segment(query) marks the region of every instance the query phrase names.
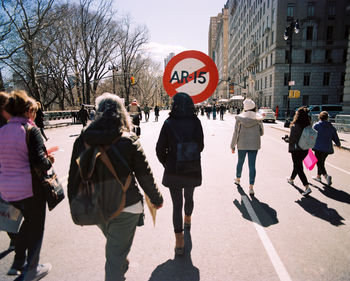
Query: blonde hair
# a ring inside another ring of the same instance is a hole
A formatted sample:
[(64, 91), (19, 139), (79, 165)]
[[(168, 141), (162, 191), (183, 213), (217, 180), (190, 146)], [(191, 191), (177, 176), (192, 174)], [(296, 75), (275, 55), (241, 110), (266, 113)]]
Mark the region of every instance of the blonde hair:
[(10, 93), (10, 96), (7, 103), (4, 108), (7, 112), (13, 116), (22, 116), (29, 110), (37, 110), (37, 105), (35, 100), (27, 95), (26, 91), (22, 90), (15, 90)]

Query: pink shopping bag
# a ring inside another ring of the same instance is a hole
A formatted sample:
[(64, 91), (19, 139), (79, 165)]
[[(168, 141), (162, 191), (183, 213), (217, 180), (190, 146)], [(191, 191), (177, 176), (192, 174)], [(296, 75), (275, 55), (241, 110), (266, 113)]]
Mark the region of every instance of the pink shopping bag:
[(312, 170), (316, 164), (318, 160), (317, 159), (312, 150), (310, 149), (309, 148), (308, 154), (304, 159), (303, 161), (305, 165), (308, 170)]

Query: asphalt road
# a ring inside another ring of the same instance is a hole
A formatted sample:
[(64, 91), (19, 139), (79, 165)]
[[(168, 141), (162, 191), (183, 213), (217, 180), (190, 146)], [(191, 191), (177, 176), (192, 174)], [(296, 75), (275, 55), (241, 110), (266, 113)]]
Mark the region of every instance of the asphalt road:
[[(230, 143), (233, 131), (234, 115), (225, 114), (225, 121), (210, 120), (200, 115), (205, 135), (205, 148), (202, 154), (203, 184), (195, 190), (195, 205), (191, 232), (185, 232), (186, 252), (183, 257), (174, 257), (174, 236), (172, 228), (172, 205), (168, 189), (161, 185), (163, 169), (155, 156), (155, 145), (163, 122), (167, 115), (167, 111), (161, 111), (160, 122), (155, 122), (152, 113), (149, 122), (141, 122), (141, 140), (151, 167), (165, 199), (164, 207), (158, 211), (155, 228), (147, 209), (145, 226), (138, 228), (129, 257), (130, 265), (126, 276), (129, 281), (193, 281), (202, 280), (206, 281), (257, 280), (350, 280), (350, 274), (350, 172), (349, 151), (336, 149), (335, 154), (328, 157), (327, 172), (333, 176), (333, 184), (330, 188), (311, 179), (317, 171), (306, 172), (314, 190), (308, 198), (301, 197), (302, 183), (297, 179), (294, 187), (287, 183), (286, 178), (291, 174), (292, 164), (290, 155), (287, 151), (287, 144), (280, 139), (285, 133), (275, 128), (276, 124), (264, 124), (265, 134), (262, 139), (262, 147), (258, 154), (257, 163), (257, 174), (255, 188), (256, 196), (252, 198), (248, 195), (248, 167), (245, 163), (241, 183), (243, 188), (238, 188), (233, 182), (237, 160), (237, 154), (231, 154)], [(66, 199), (55, 209), (47, 214), (46, 229), (40, 262), (50, 262), (54, 267), (45, 280), (59, 281), (68, 280), (94, 281), (104, 280), (104, 237), (97, 227), (82, 227), (74, 225), (70, 216), (68, 202)], [(46, 130), (49, 140), (46, 147), (57, 145), (61, 148), (56, 154), (55, 169), (64, 183), (69, 167), (71, 151), (74, 140), (81, 130), (81, 124), (67, 127)], [(8, 281), (16, 279), (6, 275), (15, 253), (6, 251), (9, 241), (6, 233), (0, 232), (0, 280)]]

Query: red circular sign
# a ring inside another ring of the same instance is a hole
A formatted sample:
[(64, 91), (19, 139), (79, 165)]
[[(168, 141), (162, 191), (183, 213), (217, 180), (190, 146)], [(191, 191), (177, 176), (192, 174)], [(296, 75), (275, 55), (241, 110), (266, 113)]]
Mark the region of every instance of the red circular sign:
[(191, 50), (189, 51), (185, 51), (173, 57), (166, 66), (163, 77), (163, 84), (166, 91), (169, 96), (172, 97), (179, 92), (183, 92), (190, 95), (194, 103), (199, 103), (209, 98), (214, 92), (218, 83), (218, 73), (216, 65), (210, 57), (199, 51)]

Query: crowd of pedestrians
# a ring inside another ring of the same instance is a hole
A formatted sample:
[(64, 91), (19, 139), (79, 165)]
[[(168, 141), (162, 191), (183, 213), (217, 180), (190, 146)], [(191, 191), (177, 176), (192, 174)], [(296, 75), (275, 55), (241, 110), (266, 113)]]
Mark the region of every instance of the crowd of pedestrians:
[[(98, 225), (106, 239), (106, 247), (105, 280), (124, 280), (129, 263), (127, 256), (131, 249), (137, 226), (142, 226), (144, 210), (142, 190), (153, 208), (158, 210), (163, 204), (163, 197), (158, 188), (138, 137), (141, 132), (134, 129), (139, 126), (142, 115), (141, 107), (135, 99), (126, 108), (121, 97), (108, 93), (104, 93), (96, 99), (96, 107), (90, 124), (86, 127), (89, 115), (83, 105), (79, 112), (79, 116), (85, 128), (75, 142), (72, 152), (67, 189), (70, 203), (81, 191), (75, 183), (82, 173), (79, 164), (80, 155), (90, 147), (103, 148), (103, 151), (113, 150), (118, 151), (119, 159), (111, 159), (111, 166), (118, 167), (120, 158), (128, 169), (120, 170), (114, 180), (129, 183), (123, 200), (125, 204), (119, 215)], [(39, 265), (40, 250), (43, 240), (46, 206), (45, 197), (39, 180), (32, 171), (32, 167), (37, 167), (45, 174), (54, 162), (54, 156), (48, 153), (43, 140), (47, 140), (44, 130), (41, 104), (30, 97), (23, 91), (14, 91), (9, 94), (0, 92), (0, 190), (1, 198), (9, 202), (22, 212), (24, 219), (17, 235), (9, 234), (16, 255), (8, 274), (22, 276), (24, 280), (38, 280), (48, 274), (52, 266), (48, 263)], [(162, 184), (169, 189), (173, 207), (172, 220), (175, 237), (174, 251), (177, 256), (185, 253), (184, 229), (191, 229), (195, 187), (202, 185), (202, 172), (200, 155), (204, 148), (204, 137), (201, 122), (197, 115), (206, 113), (208, 119), (216, 119), (216, 114), (220, 114), (220, 120), (224, 120), (224, 114), (227, 109), (224, 105), (195, 107), (191, 97), (185, 93), (177, 93), (173, 98), (169, 116), (163, 123), (156, 145), (155, 152), (164, 169)], [(253, 100), (244, 99), (242, 113), (237, 114), (231, 142), (231, 151), (238, 154), (235, 183), (239, 185), (246, 156), (248, 157), (249, 177), (249, 194), (253, 197), (256, 174), (256, 160), (264, 130), (262, 119)], [(297, 110), (290, 127), (290, 134), (286, 137), (293, 164), (293, 171), (287, 180), (292, 185), (298, 175), (305, 188), (303, 195), (307, 196), (311, 191), (309, 183), (303, 170), (303, 160), (309, 152), (297, 146), (304, 128), (311, 125), (310, 118), (306, 106)], [(327, 112), (321, 112), (317, 123), (312, 127), (318, 132), (316, 142), (313, 149), (317, 158), (317, 174), (314, 179), (320, 181), (323, 176), (329, 186), (332, 182), (332, 178), (325, 169), (325, 162), (328, 155), (334, 153), (332, 141), (340, 147), (339, 138), (335, 129), (329, 121)], [(151, 109), (146, 105), (143, 109), (147, 123)], [(155, 121), (158, 121), (159, 107), (154, 107)]]

